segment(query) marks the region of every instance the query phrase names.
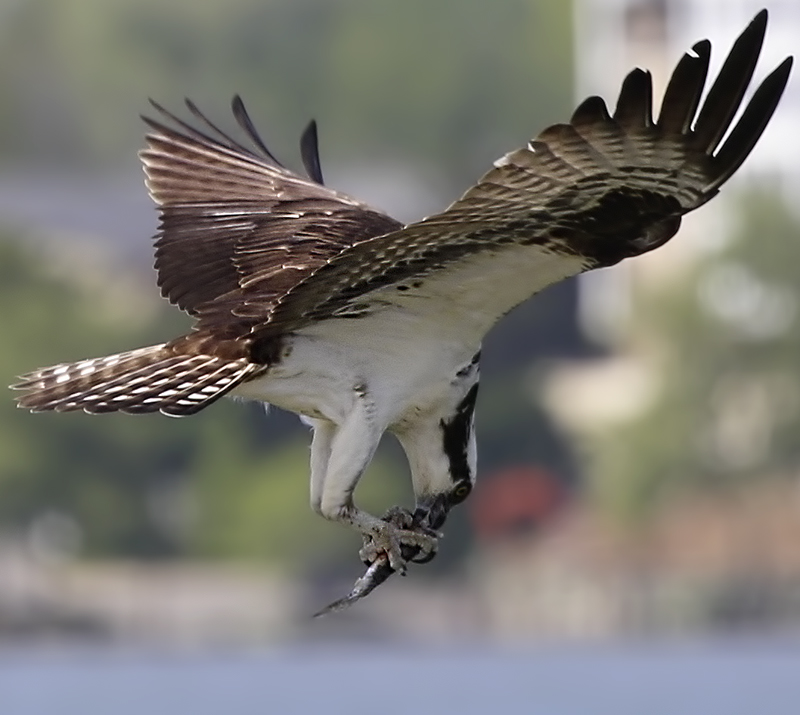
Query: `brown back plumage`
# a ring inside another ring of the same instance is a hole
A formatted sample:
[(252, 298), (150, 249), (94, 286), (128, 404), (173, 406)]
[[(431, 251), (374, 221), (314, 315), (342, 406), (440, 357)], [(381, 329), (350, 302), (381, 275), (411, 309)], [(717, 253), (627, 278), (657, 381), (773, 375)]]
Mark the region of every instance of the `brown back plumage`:
[(156, 267), (162, 295), (192, 315), (204, 315), (208, 325), (229, 321), (236, 310), (257, 296), (260, 301), (279, 296), (354, 242), (400, 228), (399, 222), (347, 196), (322, 186), (314, 122), (309, 125), (301, 140), (301, 154), (311, 178), (300, 177), (278, 163), (256, 131), (239, 97), (233, 99), (233, 113), (257, 150), (248, 149), (217, 128), (187, 99), (188, 109), (211, 133), (201, 132), (153, 102), (154, 108), (182, 131), (145, 117), (152, 131), (147, 137), (147, 148), (140, 153), (147, 177), (147, 186), (160, 211), (160, 225), (156, 243)]
[[(760, 84), (721, 147), (750, 81), (764, 38), (768, 12), (760, 12), (737, 40), (701, 108), (697, 112), (710, 58), (710, 42), (701, 41), (681, 59), (667, 88), (658, 122), (653, 122), (650, 73), (637, 69), (630, 73), (623, 84), (613, 117), (600, 97), (590, 97), (577, 108), (569, 124), (548, 127), (524, 148), (509, 154), (445, 211), (393, 233), (353, 244), (271, 304), (264, 304), (259, 334), (270, 335), (379, 301), (397, 285), (413, 283), (422, 287), (457, 261), (484, 252), (488, 264), (500, 246), (514, 243), (540, 246), (543, 250), (586, 258), (584, 269), (610, 265), (660, 246), (676, 233), (682, 216), (711, 199), (750, 153), (772, 115), (787, 83), (793, 58), (787, 58)], [(547, 285), (527, 275), (533, 294)], [(489, 293), (486, 310), (492, 310)]]

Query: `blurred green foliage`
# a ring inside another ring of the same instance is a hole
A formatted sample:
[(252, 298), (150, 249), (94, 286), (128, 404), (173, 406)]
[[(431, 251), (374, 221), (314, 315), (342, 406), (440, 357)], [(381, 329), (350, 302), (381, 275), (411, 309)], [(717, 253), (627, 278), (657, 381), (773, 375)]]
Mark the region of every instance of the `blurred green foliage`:
[[(216, 421), (207, 420), (195, 446), (192, 471), (198, 497), (196, 521), (200, 528), (195, 529), (191, 552), (197, 555), (227, 558), (253, 558), (289, 564), (324, 564), (341, 555), (350, 562), (361, 541), (353, 531), (321, 520), (308, 506), (308, 439), (294, 438), (258, 454), (245, 450), (228, 434), (219, 434)], [(368, 469), (357, 490), (359, 505), (375, 513), (382, 513), (392, 504), (414, 502), (407, 481), (396, 463), (379, 454)]]
[[(290, 566), (350, 561), (358, 542), (354, 533), (318, 518), (308, 507), (308, 435), (293, 416), (294, 429), (289, 429), (256, 405), (222, 401), (190, 419), (178, 420), (156, 414), (148, 416), (29, 413), (16, 409), (9, 396), (0, 402), (0, 532), (28, 533), (45, 516), (55, 514), (74, 523), (81, 537), (81, 555), (159, 558), (182, 556), (259, 559)], [(14, 376), (36, 366), (106, 354), (163, 340), (186, 329), (187, 319), (158, 298), (155, 288), (139, 276), (120, 275), (120, 268), (67, 245), (42, 251), (25, 248), (26, 237), (0, 235), (0, 299), (4, 339), (0, 344), (0, 382), (13, 383)], [(574, 469), (565, 459), (568, 449), (552, 431), (549, 421), (518, 389), (519, 375), (509, 374), (484, 393), (478, 424), (482, 447), (481, 468), (485, 475), (506, 464), (541, 463), (564, 475)], [(388, 437), (358, 488), (359, 503), (374, 513), (381, 513), (391, 504), (413, 502), (405, 463), (398, 446)], [(445, 566), (464, 553), (470, 540), (464, 511), (454, 514), (438, 566)], [(93, 266), (92, 274), (73, 270), (77, 264)]]
[[(0, 10), (0, 151), (6, 175), (18, 165), (74, 169), (128, 166), (144, 132), (137, 114), (147, 110), (147, 96), (178, 109), (181, 97), (191, 96), (214, 117), (225, 117), (230, 96), (240, 92), (276, 153), (295, 145), (300, 128), (314, 115), (321, 123), (323, 166), (390, 162), (438, 169), (434, 179), (461, 191), (498, 156), (525, 141), (540, 128), (569, 114), (572, 91), (571, 4), (560, 0), (439, 0), (340, 0), (208, 0), (27, 0), (4, 3)], [(338, 553), (352, 560), (355, 536), (316, 517), (307, 506), (308, 439), (303, 429), (273, 428), (258, 408), (223, 401), (190, 420), (149, 417), (28, 414), (0, 399), (0, 532), (26, 533), (53, 512), (77, 525), (83, 555), (252, 557), (288, 563), (326, 560)], [(28, 236), (5, 235), (0, 242), (0, 297), (4, 338), (0, 346), (0, 376), (9, 384), (15, 375), (38, 366), (106, 354), (168, 339), (186, 328), (187, 321), (159, 300), (151, 277), (125, 276), (76, 243), (43, 253), (22, 248)], [(376, 512), (411, 496), (396, 447), (383, 448), (358, 490), (359, 500)], [(542, 413), (517, 391), (506, 402), (506, 421), (493, 421), (484, 469), (503, 463), (506, 448), (521, 436), (513, 424), (548, 424)], [(549, 444), (535, 426), (523, 434), (524, 458), (535, 459), (537, 444)]]
[[(162, 552), (168, 547), (142, 524), (148, 485), (163, 472), (178, 469), (181, 454), (186, 450), (186, 431), (180, 429), (168, 434), (162, 420), (143, 421), (129, 430), (120, 416), (98, 421), (93, 430), (86, 430), (79, 415), (31, 415), (15, 409), (9, 395), (0, 404), (0, 525), (23, 528), (41, 512), (55, 511), (92, 526), (85, 531), (85, 547), (89, 553), (106, 550), (131, 550), (133, 543), (143, 553)], [(131, 309), (122, 310), (123, 301), (111, 312), (103, 308), (117, 291), (110, 283), (103, 288), (53, 273), (49, 266), (59, 262), (56, 256), (44, 257), (21, 249), (22, 240), (5, 237), (0, 246), (0, 299), (4, 339), (0, 345), (0, 366), (7, 385), (15, 374), (60, 359), (66, 361), (119, 349), (125, 340), (129, 346), (146, 344), (158, 312), (145, 300), (139, 300), (132, 286), (125, 288)]]
[(732, 234), (721, 250), (708, 253), (673, 281), (657, 289), (635, 290), (633, 341), (649, 354), (659, 385), (650, 408), (626, 424), (612, 426), (594, 441), (589, 469), (594, 490), (603, 507), (627, 519), (641, 519), (672, 498), (689, 492), (734, 490), (760, 479), (797, 479), (800, 456), (800, 287), (796, 271), (800, 261), (800, 223), (780, 198), (780, 193), (764, 191), (724, 198)]
[[(268, 450), (263, 409), (224, 401), (188, 421), (157, 415), (138, 417), (124, 415), (30, 414), (16, 409), (9, 397), (0, 401), (0, 531), (25, 532), (45, 515), (56, 514), (75, 523), (81, 536), (80, 551), (86, 555), (123, 555), (154, 558), (183, 555), (263, 558), (289, 561), (334, 555), (352, 543), (352, 534), (317, 518), (307, 506), (308, 451), (299, 438), (305, 432), (298, 429), (283, 446), (273, 438)], [(54, 273), (40, 254), (22, 249), (22, 240), (0, 239), (0, 305), (4, 305), (0, 351), (0, 376), (10, 383), (14, 373), (59, 360), (67, 361), (147, 344), (177, 333), (182, 322), (175, 311), (156, 299), (152, 287), (129, 285), (107, 265), (104, 282), (94, 285)], [(386, 459), (377, 459), (366, 478), (358, 497), (378, 512), (403, 498), (402, 483)], [(126, 292), (128, 309), (101, 310), (104, 303), (119, 292)]]
[(236, 91), (244, 97), (269, 141), (279, 147), (294, 146), (300, 130), (313, 114), (321, 123), (324, 163), (362, 162), (366, 159), (431, 161), (447, 172), (440, 178), (462, 189), (496, 157), (527, 139), (542, 126), (565, 117), (572, 99), (571, 3), (560, 0), (437, 0), (235, 0), (199, 2), (186, 0), (28, 0), (5, 4), (0, 17), (0, 155), (25, 159), (112, 162), (138, 148), (142, 127), (138, 120), (149, 96), (175, 108), (182, 97), (190, 96), (216, 116), (225, 116), (227, 99)]

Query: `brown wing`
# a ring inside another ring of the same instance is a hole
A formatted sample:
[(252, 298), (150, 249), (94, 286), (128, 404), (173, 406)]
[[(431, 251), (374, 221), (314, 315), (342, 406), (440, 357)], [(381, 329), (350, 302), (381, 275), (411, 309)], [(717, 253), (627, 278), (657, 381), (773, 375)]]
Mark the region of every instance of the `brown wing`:
[(279, 297), (353, 242), (398, 229), (401, 224), (382, 213), (322, 185), (314, 122), (303, 135), (300, 148), (310, 180), (285, 169), (272, 155), (255, 130), (239, 97), (234, 98), (232, 112), (256, 149), (248, 149), (217, 128), (187, 99), (187, 107), (206, 131), (200, 131), (153, 103), (167, 123), (144, 118), (152, 130), (141, 154), (150, 193), (160, 209), (160, 225), (156, 243), (156, 267), (163, 296), (194, 316), (206, 309), (210, 323), (229, 324), (237, 320), (232, 311), (255, 293), (268, 302)]
[(267, 337), (313, 321), (343, 315), (361, 315), (393, 301), (429, 296), (450, 302), (464, 299), (462, 282), (482, 272), (498, 282), (474, 283), (484, 294), (482, 306), (489, 325), (511, 307), (492, 298), (503, 281), (524, 281), (529, 289), (524, 298), (563, 277), (649, 251), (667, 241), (677, 231), (682, 216), (712, 198), (750, 153), (773, 113), (788, 79), (792, 61), (789, 57), (761, 83), (722, 145), (753, 74), (765, 33), (767, 13), (762, 10), (738, 38), (698, 113), (709, 63), (710, 43), (702, 40), (680, 60), (667, 87), (658, 121), (652, 119), (650, 74), (637, 68), (624, 81), (613, 117), (600, 97), (590, 97), (577, 108), (569, 124), (551, 126), (525, 147), (504, 157), (472, 188), (445, 211), (390, 234), (353, 245), (276, 301), (250, 305), (250, 315), (263, 321), (257, 333)]

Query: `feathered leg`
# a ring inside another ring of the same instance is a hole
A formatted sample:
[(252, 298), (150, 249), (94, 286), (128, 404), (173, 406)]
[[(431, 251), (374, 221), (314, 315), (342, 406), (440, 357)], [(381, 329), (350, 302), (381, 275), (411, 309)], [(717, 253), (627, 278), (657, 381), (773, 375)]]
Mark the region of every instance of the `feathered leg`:
[[(361, 387), (355, 391), (353, 408), (344, 421), (335, 428), (332, 439), (325, 431), (318, 433), (315, 426), (316, 448), (312, 447), (312, 505), (324, 518), (350, 525), (361, 533), (366, 543), (361, 557), (371, 562), (380, 555), (385, 554), (392, 569), (403, 572), (405, 568), (402, 546), (413, 546), (426, 553), (436, 550), (436, 539), (427, 534), (405, 529), (363, 511), (354, 504), (353, 494), (358, 482), (369, 464), (377, 448), (382, 431), (376, 423), (373, 406), (365, 389)], [(322, 470), (320, 465), (330, 437), (330, 454), (326, 468)]]
[(333, 438), (336, 433), (336, 425), (326, 420), (303, 418), (303, 420), (313, 428), (313, 434), (311, 446), (310, 467), (310, 501), (312, 509), (322, 516), (322, 500), (324, 483), (330, 458)]

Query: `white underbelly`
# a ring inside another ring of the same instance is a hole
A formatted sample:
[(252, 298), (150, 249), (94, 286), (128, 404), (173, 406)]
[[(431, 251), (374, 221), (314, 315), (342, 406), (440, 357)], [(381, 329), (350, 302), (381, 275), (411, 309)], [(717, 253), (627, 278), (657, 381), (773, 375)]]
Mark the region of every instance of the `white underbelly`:
[(559, 254), (537, 246), (506, 246), (491, 252), (484, 252), (433, 274), (411, 289), (399, 292), (396, 287), (381, 289), (365, 296), (365, 304), (374, 312), (360, 317), (330, 319), (307, 326), (287, 340), (288, 354), (262, 376), (239, 386), (232, 394), (266, 402), (299, 414), (340, 423), (351, 410), (358, 393), (366, 390), (377, 409), (376, 420), (385, 428), (445, 399), (459, 369), (470, 362), (485, 334), (503, 314), (544, 287), (585, 269), (583, 258)]
[(238, 386), (232, 395), (262, 401), (305, 416), (340, 423), (351, 410), (357, 395), (366, 391), (377, 412), (376, 419), (385, 428), (406, 418), (409, 413), (426, 408), (444, 397), (456, 372), (468, 362), (480, 346), (455, 344), (436, 335), (421, 335), (416, 320), (410, 320), (394, 307), (378, 314), (359, 319), (343, 319), (327, 321), (309, 327), (288, 339), (285, 357), (260, 377)]

